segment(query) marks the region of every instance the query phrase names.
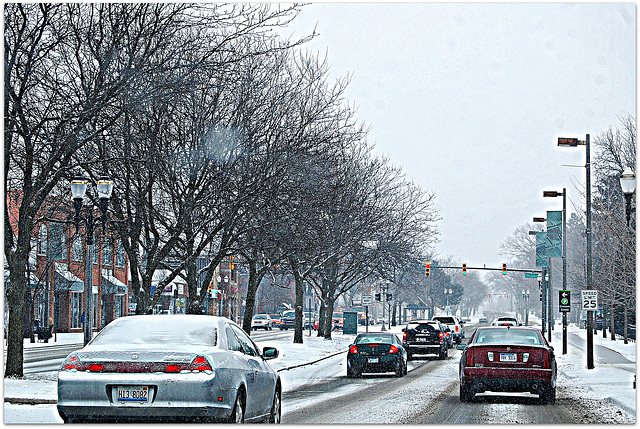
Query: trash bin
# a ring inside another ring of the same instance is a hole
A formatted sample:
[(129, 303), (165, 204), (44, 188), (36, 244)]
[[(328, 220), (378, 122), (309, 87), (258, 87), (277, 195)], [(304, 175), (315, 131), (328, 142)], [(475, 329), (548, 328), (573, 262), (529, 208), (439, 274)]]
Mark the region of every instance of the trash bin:
[(349, 335), (357, 335), (358, 321), (357, 317), (359, 313), (355, 312), (343, 312), (343, 333)]

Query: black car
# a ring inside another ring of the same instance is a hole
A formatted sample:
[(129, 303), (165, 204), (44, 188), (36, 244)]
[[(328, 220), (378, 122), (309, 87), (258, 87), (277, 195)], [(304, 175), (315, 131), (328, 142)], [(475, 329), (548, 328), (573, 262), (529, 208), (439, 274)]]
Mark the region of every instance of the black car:
[(364, 333), (358, 335), (349, 349), (347, 357), (347, 377), (351, 378), (360, 376), (364, 373), (379, 373), (394, 372), (397, 377), (401, 377), (407, 374), (407, 353), (403, 347), (401, 342), (395, 334), (389, 333)]
[(448, 355), (449, 341), (446, 335), (445, 327), (437, 321), (433, 320), (429, 321), (423, 320), (409, 322), (407, 326), (402, 329), (403, 333), (403, 345), (407, 352), (409, 361), (413, 355), (435, 354), (438, 355), (439, 359), (445, 359)]

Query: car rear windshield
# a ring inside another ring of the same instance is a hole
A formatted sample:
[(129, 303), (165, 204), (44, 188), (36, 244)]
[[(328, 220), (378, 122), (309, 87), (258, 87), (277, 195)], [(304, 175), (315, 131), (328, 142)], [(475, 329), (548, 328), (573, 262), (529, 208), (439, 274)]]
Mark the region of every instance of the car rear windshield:
[(408, 330), (422, 331), (426, 331), (430, 332), (436, 330), (437, 328), (433, 325), (426, 323), (410, 323), (407, 327)]
[(514, 329), (512, 328), (508, 329), (491, 329), (479, 330), (475, 342), (477, 344), (499, 344), (522, 345), (542, 345), (542, 341), (539, 333), (531, 330)]
[(442, 323), (450, 324), (454, 324), (456, 323), (454, 318), (452, 317), (434, 317), (434, 320), (437, 320), (441, 322)]
[(267, 318), (266, 315), (260, 314), (253, 316), (254, 319), (265, 319)]
[(217, 330), (215, 326), (210, 323), (200, 323), (183, 319), (177, 320), (170, 316), (156, 316), (139, 318), (135, 316), (118, 319), (106, 326), (93, 340), (91, 345), (140, 345), (151, 346), (155, 345), (173, 348), (180, 346), (216, 346)]
[(379, 343), (388, 344), (392, 344), (393, 342), (391, 335), (382, 335), (378, 334), (376, 335), (369, 335), (361, 336), (356, 340), (356, 344), (381, 344)]

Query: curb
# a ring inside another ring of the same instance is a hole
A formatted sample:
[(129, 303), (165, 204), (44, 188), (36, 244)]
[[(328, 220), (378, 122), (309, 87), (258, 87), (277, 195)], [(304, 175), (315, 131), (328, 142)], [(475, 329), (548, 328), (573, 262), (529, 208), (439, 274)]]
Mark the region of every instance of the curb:
[(289, 370), (308, 365), (314, 364), (321, 361), (338, 355), (344, 353), (345, 353), (349, 350), (342, 350), (344, 351), (337, 352), (323, 357), (314, 361), (295, 365), (293, 366), (282, 368), (275, 371), (277, 372), (285, 371)]

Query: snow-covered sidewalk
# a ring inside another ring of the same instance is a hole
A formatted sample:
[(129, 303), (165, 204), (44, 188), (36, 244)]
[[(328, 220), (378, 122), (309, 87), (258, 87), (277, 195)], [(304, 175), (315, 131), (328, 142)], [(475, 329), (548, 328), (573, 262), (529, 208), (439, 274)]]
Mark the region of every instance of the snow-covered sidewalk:
[[(600, 330), (598, 335), (594, 335), (594, 356), (595, 366), (592, 370), (587, 369), (586, 346), (587, 331), (570, 324), (567, 329), (569, 341), (566, 355), (562, 355), (562, 327), (560, 323), (555, 325), (552, 336), (559, 372), (558, 385), (562, 387), (568, 387), (577, 392), (581, 392), (583, 397), (600, 401), (604, 400), (616, 404), (629, 414), (636, 415), (636, 391), (633, 386), (636, 373), (636, 341), (630, 341), (626, 346), (621, 338), (611, 342), (610, 337), (604, 339)], [(600, 346), (622, 355), (620, 360), (628, 359), (629, 363), (606, 363), (598, 361)], [(582, 344), (575, 344), (576, 335), (581, 340)]]

